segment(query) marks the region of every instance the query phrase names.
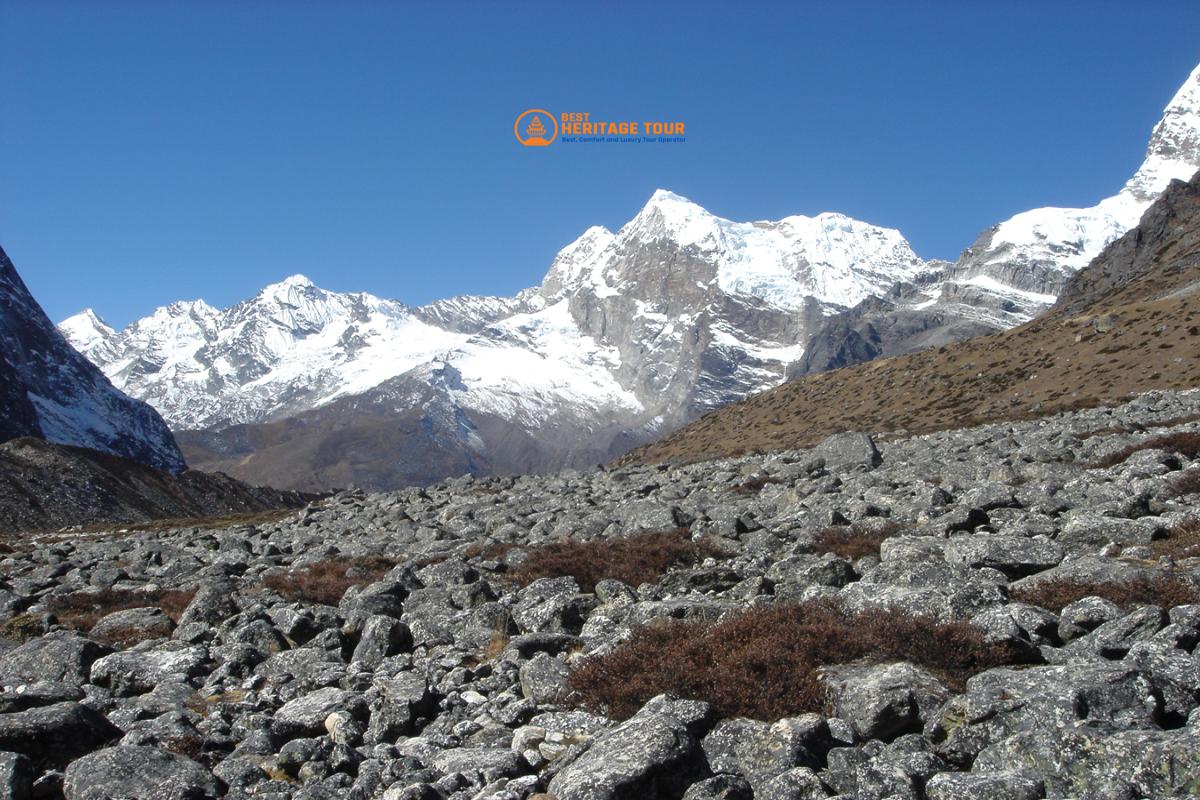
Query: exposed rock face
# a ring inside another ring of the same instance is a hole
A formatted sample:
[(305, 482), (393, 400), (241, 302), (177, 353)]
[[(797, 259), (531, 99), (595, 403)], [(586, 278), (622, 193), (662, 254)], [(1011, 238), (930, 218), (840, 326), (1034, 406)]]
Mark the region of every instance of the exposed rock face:
[(186, 467), (169, 429), (154, 409), (119, 392), (96, 366), (76, 351), (52, 324), (20, 278), (7, 254), (0, 248), (0, 441), (24, 436), (42, 438), (55, 443), (80, 446), (120, 455), (159, 469), (176, 472)]
[[(566, 798), (905, 798), (1177, 797), (1196, 793), (1200, 780), (1195, 722), (1200, 716), (1200, 604), (1157, 606), (1084, 597), (1059, 609), (1013, 601), (1018, 594), (1057, 581), (1184, 583), (1200, 594), (1200, 563), (1178, 539), (1174, 557), (1157, 557), (1164, 534), (1195, 515), (1200, 495), (1178, 493), (1179, 478), (1200, 471), (1200, 454), (1144, 449), (1113, 468), (1090, 467), (1104, 456), (1157, 435), (1200, 433), (1200, 391), (1151, 393), (1121, 406), (906, 438), (842, 434), (823, 447), (670, 467), (640, 466), (519, 478), (462, 479), (384, 494), (340, 493), (292, 517), (248, 527), (85, 536), (24, 544), (3, 556), (0, 627), (33, 639), (0, 655), (0, 750), (0, 786), (76, 798), (126, 797), (421, 798), (444, 800)], [(771, 720), (723, 718), (703, 699), (653, 696), (625, 721), (573, 705), (570, 676), (588, 656), (610, 652), (641, 625), (717, 618), (746, 609), (816, 598), (876, 614), (890, 608), (958, 624), (1018, 653), (1025, 664), (980, 670), (964, 683), (894, 658), (830, 664), (820, 674), (831, 704)], [(636, 587), (610, 579), (586, 584), (572, 576), (545, 577), (520, 587), (507, 578), (528, 547), (573, 539), (599, 542), (640, 530), (681, 526), (720, 545), (726, 557), (677, 567)], [(126, 591), (125, 609), (103, 616), (90, 634), (61, 630), (50, 614), (61, 595), (87, 593), (97, 602)], [(852, 559), (820, 550), (821, 533), (834, 520), (868, 531), (900, 528), (874, 553)], [(356, 582), (337, 599), (314, 602), (280, 588), (306, 568), (321, 590)], [(173, 625), (143, 589), (199, 589)], [(145, 640), (112, 649), (89, 639), (140, 618)], [(396, 562), (387, 572), (362, 573), (383, 554)], [(341, 558), (341, 573), (310, 568)]]

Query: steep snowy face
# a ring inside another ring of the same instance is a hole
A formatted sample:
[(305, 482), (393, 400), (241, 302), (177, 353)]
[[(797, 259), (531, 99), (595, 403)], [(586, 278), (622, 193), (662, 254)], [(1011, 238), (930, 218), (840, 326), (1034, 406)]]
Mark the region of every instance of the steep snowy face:
[(1144, 161), (1138, 171), (1127, 183), (1122, 192), (1147, 205), (1158, 197), (1173, 179), (1189, 180), (1200, 166), (1200, 65), (1197, 66), (1183, 85), (1165, 108), (1162, 117), (1153, 130)]
[(956, 278), (988, 275), (1008, 287), (1056, 296), (1069, 275), (1087, 265), (1108, 244), (1137, 224), (1142, 214), (1172, 180), (1189, 180), (1200, 167), (1200, 66), (1196, 67), (1164, 110), (1162, 119), (1154, 127), (1143, 164), (1120, 192), (1090, 208), (1040, 208), (1018, 214), (987, 232), (963, 255), (952, 275)]
[[(119, 392), (98, 368), (69, 344), (31, 295), (5, 253), (0, 248), (0, 383), (0, 439), (31, 435), (56, 443), (80, 446), (120, 455), (163, 470), (180, 471), (186, 466), (168, 427), (152, 408)], [(84, 314), (73, 320), (72, 329), (101, 350), (112, 331), (93, 314)]]

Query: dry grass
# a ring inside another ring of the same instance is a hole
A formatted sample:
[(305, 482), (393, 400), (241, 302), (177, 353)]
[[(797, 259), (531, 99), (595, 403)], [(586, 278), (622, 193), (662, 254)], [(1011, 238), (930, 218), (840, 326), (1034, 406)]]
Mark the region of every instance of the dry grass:
[(1136, 452), (1152, 449), (1164, 450), (1191, 459), (1200, 457), (1200, 433), (1187, 431), (1182, 431), (1157, 436), (1123, 448), (1096, 461), (1092, 466), (1098, 468), (1107, 468), (1123, 463)]
[[(108, 589), (95, 592), (76, 592), (51, 598), (46, 605), (62, 626), (87, 633), (102, 618), (117, 611), (150, 607), (158, 608), (174, 621), (178, 621), (179, 617), (195, 595), (195, 590), (165, 589), (150, 591), (139, 591)], [(131, 630), (107, 643), (126, 646), (145, 639), (144, 631)]]
[(925, 666), (958, 689), (972, 673), (1017, 660), (1016, 652), (1004, 646), (986, 643), (981, 632), (966, 623), (941, 624), (896, 610), (850, 613), (834, 602), (823, 600), (803, 604), (756, 607), (716, 622), (659, 621), (637, 629), (631, 638), (607, 655), (589, 658), (571, 674), (569, 682), (574, 702), (620, 719), (630, 716), (652, 697), (665, 692), (710, 702), (721, 716), (772, 720), (812, 711), (827, 711), (825, 689), (818, 674), (821, 667), (854, 662), (878, 663), (908, 661)]
[(1058, 613), (1069, 604), (1086, 597), (1100, 597), (1110, 601), (1127, 610), (1142, 605), (1152, 605), (1168, 608), (1200, 601), (1200, 586), (1176, 576), (1157, 577), (1146, 577), (1116, 582), (1098, 582), (1071, 580), (1057, 580), (1044, 582), (1031, 587), (1014, 590), (1010, 594), (1011, 600), (1041, 607)]
[(725, 557), (727, 553), (706, 540), (691, 541), (687, 529), (645, 533), (614, 539), (603, 539), (585, 542), (565, 541), (530, 548), (526, 559), (505, 576), (522, 586), (541, 578), (573, 576), (584, 592), (592, 592), (597, 582), (607, 579), (615, 579), (632, 586), (656, 581), (672, 566), (695, 563), (707, 557)]
[(874, 529), (858, 524), (830, 527), (819, 532), (814, 539), (814, 545), (819, 552), (831, 553), (853, 561), (868, 555), (879, 557), (882, 542), (900, 532), (903, 528), (895, 523), (887, 523)]
[(336, 605), (349, 587), (365, 585), (378, 581), (400, 562), (394, 557), (372, 556), (334, 558), (300, 567), (287, 572), (269, 575), (263, 579), (261, 586), (276, 592), (288, 600), (332, 605)]

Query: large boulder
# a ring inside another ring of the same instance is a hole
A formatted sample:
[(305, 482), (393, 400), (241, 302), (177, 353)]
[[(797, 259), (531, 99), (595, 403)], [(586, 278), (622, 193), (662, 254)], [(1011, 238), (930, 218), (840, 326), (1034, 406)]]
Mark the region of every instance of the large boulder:
[(1097, 662), (1021, 669), (997, 668), (978, 674), (968, 680), (966, 692), (949, 700), (925, 728), (925, 735), (944, 756), (959, 763), (968, 763), (985, 747), (1015, 734), (1032, 730), (1055, 731), (1082, 719), (1110, 731), (1154, 727), (1161, 710), (1161, 696), (1149, 680), (1138, 670), (1120, 663)]
[(73, 702), (64, 702), (7, 714), (0, 714), (0, 751), (21, 753), (40, 766), (60, 768), (74, 759), (116, 740), (123, 732), (93, 708)]
[(361, 694), (332, 687), (328, 687), (310, 693), (286, 703), (274, 715), (272, 729), (279, 737), (290, 738), (319, 735), (325, 732), (325, 720), (334, 712), (344, 712), (357, 719), (365, 719), (367, 715), (367, 703)]
[(117, 611), (109, 614), (100, 619), (92, 628), (89, 635), (93, 638), (101, 641), (110, 642), (134, 641), (148, 639), (169, 637), (176, 627), (168, 615), (156, 607), (143, 607)]
[(1019, 769), (1043, 783), (1048, 797), (1142, 798), (1175, 798), (1200, 796), (1200, 735), (1190, 728), (1168, 731), (1141, 729), (1113, 732), (1105, 726), (1082, 722), (1051, 729), (1025, 730), (989, 746), (980, 753), (975, 763), (975, 770)]
[(1057, 566), (1063, 560), (1064, 548), (1053, 540), (1010, 535), (990, 534), (972, 534), (952, 537), (945, 542), (944, 557), (947, 562), (969, 567), (989, 567), (999, 570), (1011, 579), (1019, 578)]
[(153, 647), (139, 647), (103, 657), (92, 665), (92, 682), (111, 689), (116, 695), (131, 696), (151, 691), (158, 685), (170, 681), (185, 681), (201, 674), (208, 655), (207, 649), (199, 645), (189, 645), (176, 641), (168, 641)]
[(823, 458), (827, 468), (834, 469), (859, 466), (876, 467), (882, 463), (882, 458), (872, 438), (865, 433), (845, 432), (830, 436), (823, 441), (813, 450), (814, 454)]
[(836, 716), (847, 721), (859, 738), (889, 740), (901, 734), (920, 731), (924, 721), (938, 709), (950, 694), (942, 682), (929, 672), (906, 662), (877, 665), (840, 665), (822, 670), (822, 679), (829, 688)]
[(830, 745), (829, 731), (824, 719), (817, 714), (807, 714), (799, 717), (782, 719), (772, 723), (746, 719), (728, 719), (720, 722), (703, 738), (701, 745), (710, 769), (714, 772), (740, 775), (748, 779), (756, 791), (778, 775), (798, 767), (818, 767)]
[(224, 786), (209, 770), (193, 760), (158, 748), (137, 746), (118, 746), (96, 752), (72, 762), (64, 774), (64, 800), (114, 800), (121, 798), (144, 800), (203, 800), (224, 796)]
[(711, 724), (711, 711), (706, 704), (693, 701), (680, 701), (661, 696), (650, 701), (634, 716), (620, 725), (598, 736), (590, 748), (551, 779), (547, 791), (558, 800), (636, 800), (640, 798), (681, 796), (691, 784), (704, 777), (707, 770), (698, 740)]
[(33, 783), (37, 776), (37, 772), (32, 762), (25, 756), (21, 754), (8, 752), (0, 752), (0, 800), (30, 800)]
[(1038, 800), (1043, 797), (1044, 788), (1041, 780), (1023, 772), (1010, 770), (988, 772), (974, 771), (967, 773), (944, 772), (931, 777), (925, 788), (927, 800)]
[(85, 637), (71, 631), (56, 631), (31, 640), (0, 656), (0, 684), (23, 684), (41, 681), (64, 682), (80, 685), (87, 683), (93, 663), (111, 650)]

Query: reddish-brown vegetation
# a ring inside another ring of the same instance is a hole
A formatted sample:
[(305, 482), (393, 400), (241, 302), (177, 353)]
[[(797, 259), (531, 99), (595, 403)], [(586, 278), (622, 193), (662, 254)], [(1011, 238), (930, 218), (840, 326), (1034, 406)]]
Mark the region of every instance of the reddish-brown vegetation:
[(826, 694), (819, 676), (820, 667), (859, 661), (878, 663), (905, 660), (928, 667), (957, 689), (972, 673), (1017, 660), (1016, 652), (1004, 646), (986, 643), (980, 631), (966, 623), (943, 624), (896, 610), (850, 613), (831, 601), (757, 607), (713, 623), (664, 620), (639, 628), (632, 637), (607, 655), (589, 658), (570, 675), (574, 702), (621, 719), (629, 716), (655, 695), (666, 692), (711, 703), (720, 715), (771, 720), (826, 708)]
[(1106, 468), (1121, 464), (1136, 452), (1151, 449), (1158, 449), (1170, 452), (1189, 458), (1195, 458), (1200, 457), (1200, 433), (1185, 431), (1180, 431), (1153, 437), (1123, 448), (1096, 461), (1093, 466), (1100, 468)]
[(1200, 468), (1194, 468), (1184, 471), (1170, 481), (1170, 486), (1173, 492), (1178, 496), (1193, 494), (1200, 494)]
[(566, 541), (533, 547), (517, 568), (508, 573), (508, 578), (523, 586), (539, 578), (573, 576), (584, 592), (591, 592), (598, 582), (607, 579), (616, 579), (633, 586), (656, 580), (672, 566), (697, 562), (709, 556), (721, 557), (727, 554), (706, 540), (692, 541), (686, 528), (666, 531), (646, 533), (614, 539), (600, 539), (586, 542)]
[(1156, 556), (1169, 556), (1174, 559), (1194, 557), (1200, 556), (1200, 518), (1194, 517), (1182, 521), (1168, 530), (1165, 537), (1151, 542), (1151, 549)]
[(882, 542), (901, 531), (902, 527), (895, 523), (887, 523), (876, 527), (869, 527), (859, 524), (830, 527), (819, 532), (815, 537), (814, 544), (818, 551), (835, 554), (853, 561), (867, 555), (879, 556)]
[[(94, 592), (82, 591), (53, 597), (46, 604), (48, 609), (62, 626), (83, 632), (89, 632), (100, 619), (115, 612), (137, 608), (157, 607), (176, 622), (195, 594), (195, 590), (163, 589), (148, 591), (135, 591), (115, 589), (107, 589)], [(135, 629), (130, 629), (105, 638), (106, 643), (122, 647), (131, 645), (147, 638), (148, 633)]]
[(1016, 589), (1009, 594), (1011, 600), (1041, 607), (1057, 612), (1075, 601), (1092, 596), (1100, 597), (1127, 609), (1142, 605), (1155, 605), (1166, 608), (1200, 601), (1200, 588), (1195, 583), (1176, 576), (1160, 577), (1145, 577), (1115, 582), (1099, 582), (1072, 580), (1056, 580), (1044, 582), (1031, 587)]
[(262, 584), (265, 588), (275, 591), (289, 600), (336, 605), (348, 588), (372, 583), (379, 580), (398, 564), (397, 559), (385, 556), (363, 556), (359, 557), (341, 557), (313, 563), (287, 572), (269, 575), (263, 579)]

